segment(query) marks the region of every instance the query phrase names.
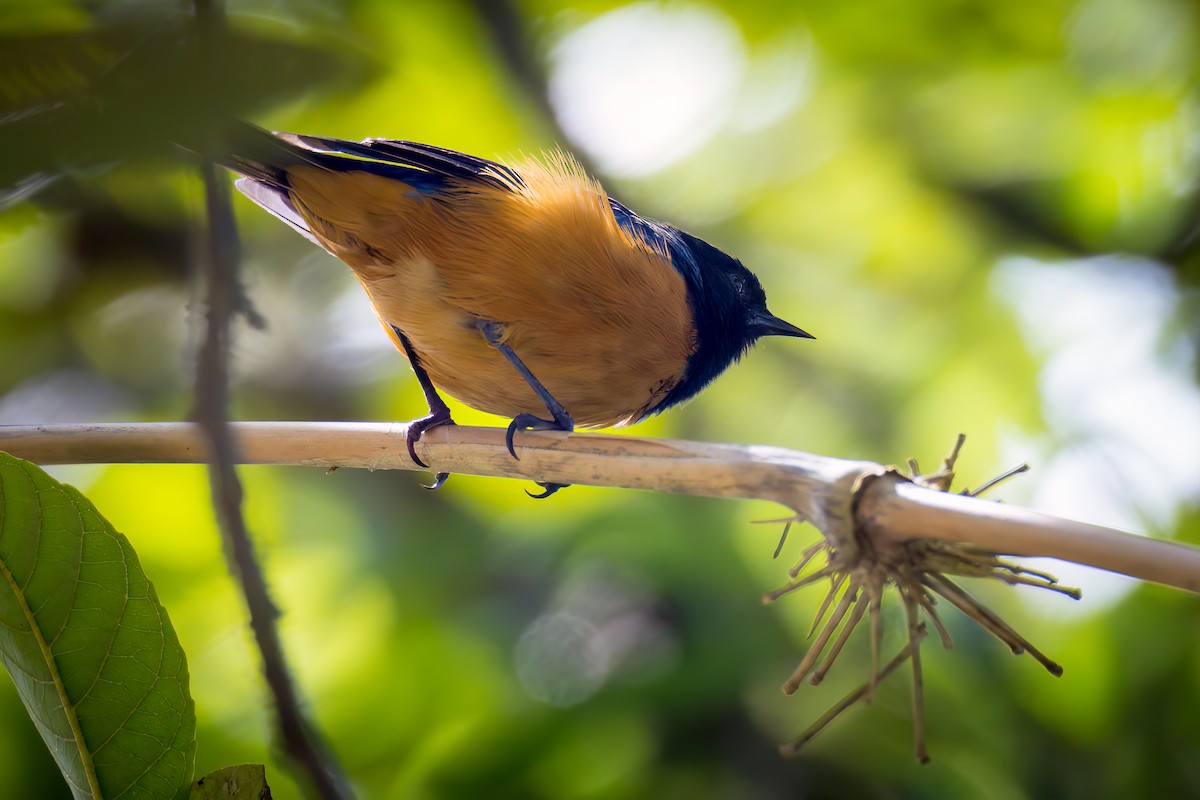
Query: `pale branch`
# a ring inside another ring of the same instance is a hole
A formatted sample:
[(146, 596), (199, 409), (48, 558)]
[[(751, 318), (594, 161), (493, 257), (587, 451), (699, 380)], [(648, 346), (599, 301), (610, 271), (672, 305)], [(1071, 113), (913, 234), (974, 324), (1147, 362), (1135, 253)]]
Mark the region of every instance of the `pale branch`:
[[(1200, 591), (1200, 549), (1055, 517), (1019, 507), (923, 488), (876, 463), (819, 456), (776, 447), (715, 444), (584, 433), (530, 432), (517, 434), (519, 461), (506, 452), (503, 429), (449, 426), (428, 430), (417, 445), (418, 455), (437, 471), (718, 497), (755, 498), (783, 503), (820, 530), (826, 540), (844, 552), (858, 550), (864, 537), (877, 549), (919, 539), (949, 541), (995, 554), (1053, 557), (1192, 591)], [(197, 427), (188, 423), (0, 426), (0, 450), (43, 464), (86, 463), (203, 463), (209, 456)], [(405, 451), (405, 424), (364, 423), (233, 422), (240, 463), (417, 470)]]
[(903, 481), (894, 481), (880, 491), (867, 491), (859, 508), (859, 521), (869, 531), (900, 540), (927, 538), (960, 543), (991, 552), (1017, 556), (1044, 556), (1086, 565), (1200, 593), (1200, 549), (1096, 525), (1068, 520), (1012, 505), (981, 501), (977, 498), (926, 489)]

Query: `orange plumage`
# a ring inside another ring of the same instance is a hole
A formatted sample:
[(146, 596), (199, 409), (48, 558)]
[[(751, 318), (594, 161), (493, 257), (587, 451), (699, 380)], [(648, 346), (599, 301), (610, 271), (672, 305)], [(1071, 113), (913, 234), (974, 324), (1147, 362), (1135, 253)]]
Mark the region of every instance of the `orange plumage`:
[(455, 186), (452, 204), (424, 194), (406, 183), (360, 171), (334, 173), (313, 165), (289, 169), (293, 202), (320, 243), (354, 270), (385, 324), (403, 330), (435, 385), (474, 408), (505, 416), (545, 413), (545, 406), (511, 365), (477, 332), (475, 319), (494, 320), (503, 326), (503, 338), (581, 426), (612, 426), (642, 418), (678, 381), (696, 344), (683, 279), (664, 256), (619, 228), (603, 189), (569, 160), (559, 157), (546, 165), (530, 162), (515, 168), (525, 185), (504, 189), (485, 184)]
[(736, 260), (683, 231), (640, 217), (613, 199), (572, 160), (556, 153), (547, 161), (508, 166), (429, 145), (393, 140), (350, 141), (264, 132), (247, 126), (228, 166), (246, 176), (237, 186), (251, 199), (348, 264), (360, 280), (393, 341), (408, 355), (429, 404), (430, 414), (409, 424), (409, 455), (422, 466), (412, 446), (426, 428), (453, 422), (438, 387), (473, 407), (512, 418), (507, 444), (514, 457), (513, 435), (516, 430), (620, 425), (634, 422), (692, 397), (764, 335), (809, 336), (768, 312), (763, 291), (755, 276)]

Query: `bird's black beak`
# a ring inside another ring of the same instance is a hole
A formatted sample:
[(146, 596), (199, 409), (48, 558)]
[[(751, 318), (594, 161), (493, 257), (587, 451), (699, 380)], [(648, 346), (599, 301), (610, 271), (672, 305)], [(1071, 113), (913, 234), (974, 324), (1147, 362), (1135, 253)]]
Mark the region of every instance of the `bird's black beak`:
[(760, 336), (774, 335), (814, 339), (815, 337), (801, 329), (763, 310), (754, 314), (752, 325), (754, 331)]

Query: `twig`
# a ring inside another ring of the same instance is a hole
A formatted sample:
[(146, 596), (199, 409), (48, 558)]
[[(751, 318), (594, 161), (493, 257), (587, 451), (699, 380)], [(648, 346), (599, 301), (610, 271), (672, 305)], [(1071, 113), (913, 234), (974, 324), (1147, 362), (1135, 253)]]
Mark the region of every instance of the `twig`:
[[(247, 603), (252, 631), (262, 656), (266, 681), (274, 701), (278, 730), (284, 751), (318, 796), (332, 800), (351, 797), (330, 755), (324, 751), (300, 707), (299, 698), (289, 671), (275, 623), (278, 613), (270, 598), (264, 574), (256, 558), (242, 511), (243, 489), (235, 469), (238, 451), (225, 413), (228, 405), (228, 360), (231, 323), (235, 314), (248, 308), (238, 279), (239, 245), (232, 209), (229, 186), (208, 158), (201, 166), (208, 224), (203, 247), (207, 307), (205, 335), (197, 356), (194, 416), (209, 451), (208, 469), (213, 502), (231, 571), (240, 580)], [(202, 35), (223, 25), (223, 0), (195, 0), (196, 16)], [(220, 142), (212, 136), (208, 143), (211, 152), (219, 152)]]
[[(657, 491), (703, 496), (765, 499), (788, 505), (843, 550), (858, 547), (853, 534), (856, 523), (864, 534), (882, 543), (925, 538), (970, 544), (994, 553), (1050, 557), (1080, 563), (1195, 592), (1200, 591), (1200, 549), (1068, 520), (1013, 506), (918, 487), (870, 462), (844, 460), (766, 446), (725, 445), (585, 433), (527, 432), (516, 436), (522, 459), (514, 460), (505, 450), (503, 429), (447, 425), (427, 431), (417, 446), (418, 455), (438, 471)], [(208, 451), (195, 427), (184, 422), (98, 425), (0, 426), (0, 449), (40, 463), (203, 463)], [(233, 424), (242, 463), (296, 464), (323, 467), (416, 470), (404, 449), (404, 424), (254, 422)]]
[[(815, 686), (821, 683), (825, 676), (831, 668), (860, 621), (867, 609), (870, 599), (869, 594), (864, 591), (860, 593), (852, 611), (846, 623), (835, 641), (816, 670), (812, 672), (809, 680), (810, 684)], [(861, 581), (857, 581), (850, 586), (857, 591), (862, 587)]]
[[(807, 676), (826, 646), (829, 639), (836, 630), (856, 599), (860, 582), (855, 578), (844, 593), (831, 618), (798, 666), (782, 687), (784, 694), (793, 694)], [(819, 619), (824, 613), (824, 608), (818, 611), (818, 618), (814, 620), (814, 630)], [(829, 598), (835, 592), (836, 588), (830, 590)], [(840, 585), (841, 581), (835, 581), (835, 587)]]
[(924, 626), (918, 626), (916, 634), (910, 637), (908, 644), (885, 666), (877, 672), (873, 671), (870, 682), (859, 687), (846, 696), (794, 740), (780, 747), (781, 754), (790, 758), (796, 756), (803, 747), (843, 713), (858, 702), (867, 698), (875, 682), (885, 678), (913, 655), (925, 633)]
[(985, 551), (1020, 556), (1045, 556), (1083, 564), (1200, 593), (1200, 550), (1167, 541), (1152, 539), (1100, 526), (1066, 520), (1008, 504), (980, 502), (976, 498), (927, 490), (905, 482), (880, 480), (864, 488), (858, 507), (859, 516), (868, 532), (897, 540), (926, 538), (965, 543)]
[(262, 656), (265, 678), (274, 702), (279, 735), (285, 752), (322, 798), (349, 798), (328, 756), (321, 750), (300, 707), (300, 701), (285, 660), (275, 623), (278, 613), (270, 598), (264, 575), (256, 557), (242, 511), (243, 490), (234, 466), (237, 449), (224, 414), (227, 406), (227, 372), (229, 324), (236, 296), (234, 269), (236, 255), (232, 229), (219, 221), (229, 212), (229, 199), (211, 164), (203, 165), (210, 224), (207, 240), (208, 308), (206, 334), (198, 354), (194, 416), (207, 441), (209, 478), (218, 521), (224, 537), (231, 571), (240, 580), (248, 608), (251, 628)]

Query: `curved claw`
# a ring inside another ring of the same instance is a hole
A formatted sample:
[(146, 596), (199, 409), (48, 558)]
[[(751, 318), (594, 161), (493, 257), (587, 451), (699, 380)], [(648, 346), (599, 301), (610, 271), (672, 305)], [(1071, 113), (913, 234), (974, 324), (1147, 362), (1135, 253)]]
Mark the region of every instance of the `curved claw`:
[(434, 481), (431, 485), (422, 485), (422, 488), (432, 491), (436, 491), (443, 485), (444, 485), (450, 474), (446, 472), (440, 472), (435, 474)]
[[(426, 430), (443, 425), (455, 425), (454, 421), (450, 418), (449, 410), (439, 411), (409, 422), (406, 437), (407, 450), (413, 462), (424, 469), (430, 469), (429, 465), (424, 462), (416, 455), (414, 447)], [(437, 482), (437, 486), (442, 485)]]
[(540, 486), (545, 490), (536, 494), (526, 490), (527, 495), (534, 499), (546, 499), (560, 490), (568, 487), (571, 484), (564, 484), (549, 482), (536, 482)]
[(425, 469), (430, 469), (429, 465), (422, 461), (415, 453), (414, 445), (420, 437), (420, 430), (414, 436), (413, 432), (413, 428), (410, 426), (407, 437), (407, 449), (411, 459), (415, 464)]
[(568, 415), (563, 422), (542, 419), (530, 413), (520, 413), (510, 423), (506, 432), (506, 447), (514, 459), (519, 459), (514, 447), (514, 435), (519, 430), (542, 430), (573, 431), (573, 422)]

